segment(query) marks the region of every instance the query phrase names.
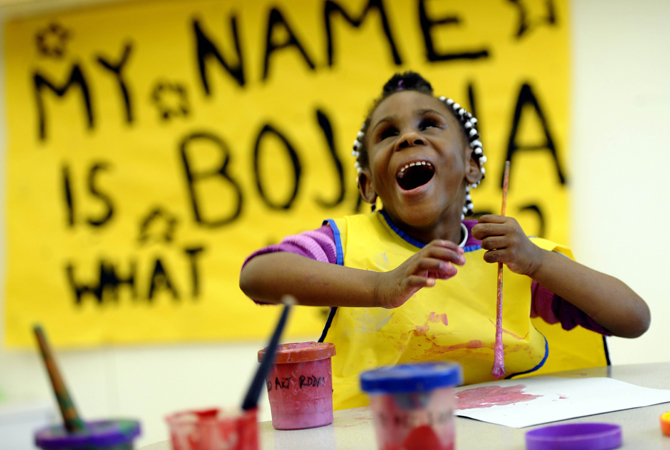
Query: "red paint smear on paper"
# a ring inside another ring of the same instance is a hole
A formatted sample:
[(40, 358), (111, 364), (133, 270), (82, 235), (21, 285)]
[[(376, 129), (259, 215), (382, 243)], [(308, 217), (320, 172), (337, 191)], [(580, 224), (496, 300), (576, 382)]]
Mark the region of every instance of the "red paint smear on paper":
[(488, 408), (495, 406), (509, 405), (524, 402), (526, 402), (543, 397), (540, 395), (527, 394), (523, 392), (525, 385), (516, 385), (507, 387), (495, 386), (488, 386), (470, 389), (462, 391), (456, 394), (456, 409), (461, 410), (480, 408)]
[(428, 322), (434, 323), (441, 322), (446, 326), (448, 325), (448, 319), (446, 313), (438, 314), (434, 313), (436, 312), (431, 312), (427, 317)]
[[(519, 340), (525, 340), (528, 336), (529, 332), (527, 332), (525, 336), (521, 337), (509, 331), (502, 328), (502, 332), (505, 334), (507, 334)], [(491, 324), (495, 326), (495, 324), (492, 319), (488, 319)]]

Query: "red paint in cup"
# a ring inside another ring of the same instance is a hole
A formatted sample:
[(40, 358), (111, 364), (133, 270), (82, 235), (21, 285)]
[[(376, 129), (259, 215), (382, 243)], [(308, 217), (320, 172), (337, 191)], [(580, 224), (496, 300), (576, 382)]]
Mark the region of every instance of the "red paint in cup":
[(453, 450), (455, 439), (454, 413), (455, 403), (454, 387), (462, 382), (460, 365), (448, 363), (428, 363), (387, 367), (361, 373), (361, 387), (369, 396), (379, 450), (418, 450), (422, 449), (441, 450)]
[[(273, 428), (280, 430), (288, 430), (313, 428), (327, 425), (333, 422), (331, 357), (335, 354), (335, 346), (331, 343), (306, 342), (279, 345), (273, 367), (267, 379), (267, 388), (271, 409)], [(262, 359), (265, 349), (258, 351), (258, 361)]]
[(257, 418), (257, 410), (253, 409), (246, 411), (238, 410), (224, 411), (217, 409), (207, 409), (209, 410), (187, 411), (175, 413), (165, 417), (169, 427), (172, 446), (172, 450), (259, 450), (259, 445)]

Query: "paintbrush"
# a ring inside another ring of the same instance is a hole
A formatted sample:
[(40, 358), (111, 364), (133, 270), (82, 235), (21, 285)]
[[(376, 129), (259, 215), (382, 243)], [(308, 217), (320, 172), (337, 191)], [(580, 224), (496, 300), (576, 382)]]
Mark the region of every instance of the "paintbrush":
[(241, 408), (246, 411), (257, 407), (258, 402), (262, 388), (265, 386), (265, 381), (274, 362), (276, 352), (281, 335), (286, 323), (291, 306), (296, 305), (297, 301), (292, 295), (284, 295), (281, 300), (284, 305), (283, 311), (265, 352), (263, 356), (258, 369), (246, 394)]
[[(496, 379), (505, 375), (504, 356), (502, 337), (502, 317), (503, 283), (503, 263), (498, 262), (498, 268), (497, 285), (496, 328), (494, 359), (494, 363), (492, 373)], [(501, 215), (505, 217), (506, 211), (506, 205), (509, 177), (509, 172), (510, 162), (506, 161), (505, 165), (503, 183), (503, 197), (502, 202)]]
[(69, 394), (47, 341), (45, 334), (38, 324), (34, 328), (34, 333), (38, 342), (43, 360), (49, 376), (59, 406), (66, 430), (70, 433), (82, 432), (86, 431), (86, 426), (78, 414), (73, 401)]

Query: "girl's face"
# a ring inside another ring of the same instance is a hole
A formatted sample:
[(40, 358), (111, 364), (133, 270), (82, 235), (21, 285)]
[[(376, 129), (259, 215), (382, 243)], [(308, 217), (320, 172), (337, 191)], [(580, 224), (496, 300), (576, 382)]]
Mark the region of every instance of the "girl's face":
[(359, 183), (363, 199), (372, 203), (377, 195), (381, 198), (386, 212), (397, 225), (405, 224), (414, 229), (430, 230), (445, 222), (460, 220), (465, 197), (465, 184), (477, 182), (481, 177), (480, 169), (472, 156), (472, 151), (458, 121), (442, 102), (431, 96), (414, 91), (403, 91), (392, 95), (383, 101), (372, 114), (366, 137), (369, 165), (359, 176)]

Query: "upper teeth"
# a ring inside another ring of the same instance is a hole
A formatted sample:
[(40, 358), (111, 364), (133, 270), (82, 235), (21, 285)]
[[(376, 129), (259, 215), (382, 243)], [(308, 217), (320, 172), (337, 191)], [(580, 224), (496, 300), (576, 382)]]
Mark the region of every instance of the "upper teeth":
[(407, 164), (400, 169), (400, 174), (404, 173), (404, 171), (413, 166), (423, 165), (432, 167), (432, 165), (430, 162), (424, 161), (420, 161), (418, 162), (412, 162)]

